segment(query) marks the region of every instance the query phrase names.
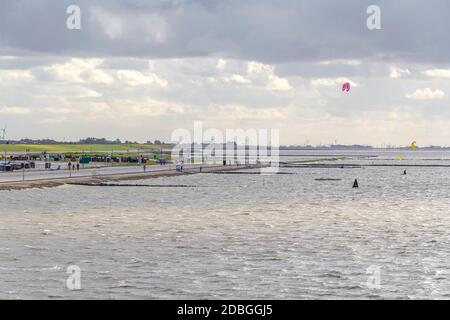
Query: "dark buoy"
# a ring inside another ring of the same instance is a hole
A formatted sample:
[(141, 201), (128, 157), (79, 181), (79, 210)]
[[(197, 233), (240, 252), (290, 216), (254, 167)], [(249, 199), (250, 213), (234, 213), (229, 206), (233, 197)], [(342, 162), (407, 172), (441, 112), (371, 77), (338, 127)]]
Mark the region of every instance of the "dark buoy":
[(359, 188), (358, 180), (356, 178), (353, 185), (353, 188)]

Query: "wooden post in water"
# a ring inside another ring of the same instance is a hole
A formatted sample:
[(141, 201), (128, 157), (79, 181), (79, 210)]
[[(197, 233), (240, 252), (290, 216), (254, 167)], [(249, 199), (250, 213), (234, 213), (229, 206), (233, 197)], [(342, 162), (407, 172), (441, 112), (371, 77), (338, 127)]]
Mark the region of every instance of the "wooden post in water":
[(225, 163), (226, 165), (227, 161), (227, 156), (226, 152), (227, 148), (226, 147), (227, 143), (224, 141), (223, 140), (222, 153), (223, 153), (222, 156), (223, 163)]
[(258, 141), (257, 148), (257, 162), (259, 165), (260, 161), (260, 146)]

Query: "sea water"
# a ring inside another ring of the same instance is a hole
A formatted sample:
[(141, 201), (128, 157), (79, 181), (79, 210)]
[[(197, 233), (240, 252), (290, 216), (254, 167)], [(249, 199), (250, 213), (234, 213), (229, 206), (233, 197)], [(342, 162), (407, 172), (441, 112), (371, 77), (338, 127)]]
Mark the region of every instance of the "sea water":
[[(280, 168), (286, 175), (234, 175), (202, 174), (135, 181), (139, 184), (168, 184), (168, 188), (134, 187), (94, 187), (64, 186), (55, 188), (0, 192), (0, 299), (95, 299), (99, 298), (154, 299), (368, 299), (384, 298), (403, 299), (416, 298), (429, 299), (450, 298), (450, 167), (406, 167), (411, 164), (428, 165), (450, 165), (450, 152), (423, 152), (403, 154), (404, 161), (397, 161), (398, 152), (350, 152), (290, 151), (281, 161), (301, 161), (319, 158), (343, 158), (332, 163), (372, 165), (360, 168)], [(80, 290), (73, 290), (68, 284), (70, 266), (80, 268)], [(380, 164), (401, 165), (405, 167), (371, 166)], [(355, 179), (359, 181), (359, 189), (351, 188)], [(193, 187), (175, 187), (173, 185), (188, 185)]]

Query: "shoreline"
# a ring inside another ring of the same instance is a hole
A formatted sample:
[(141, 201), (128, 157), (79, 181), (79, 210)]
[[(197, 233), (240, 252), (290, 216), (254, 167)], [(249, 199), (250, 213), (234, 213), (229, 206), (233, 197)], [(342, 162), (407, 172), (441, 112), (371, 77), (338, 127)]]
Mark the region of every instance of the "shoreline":
[(202, 167), (202, 172), (200, 172), (199, 168), (188, 168), (183, 172), (179, 172), (174, 169), (169, 169), (162, 171), (154, 171), (135, 173), (123, 173), (98, 176), (63, 178), (58, 178), (26, 181), (8, 182), (0, 183), (0, 191), (14, 191), (30, 189), (52, 188), (67, 185), (100, 185), (109, 182), (113, 182), (137, 180), (141, 180), (155, 178), (179, 176), (203, 173), (217, 173), (261, 168), (261, 166), (253, 165), (245, 165), (241, 166), (224, 166)]

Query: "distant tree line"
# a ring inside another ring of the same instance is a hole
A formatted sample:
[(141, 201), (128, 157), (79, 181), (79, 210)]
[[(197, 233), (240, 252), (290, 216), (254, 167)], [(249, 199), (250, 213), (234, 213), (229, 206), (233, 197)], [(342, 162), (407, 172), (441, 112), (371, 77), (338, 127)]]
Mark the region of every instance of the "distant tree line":
[[(81, 139), (77, 142), (73, 141), (69, 142), (65, 141), (59, 141), (52, 139), (28, 139), (28, 138), (17, 140), (12, 140), (0, 141), (0, 144), (18, 144), (39, 145), (46, 145), (67, 144), (71, 144), (102, 145), (110, 145), (133, 144), (141, 144), (136, 141), (131, 141), (127, 140), (122, 142), (120, 139), (110, 140), (103, 138), (87, 137), (89, 138)], [(165, 145), (165, 142), (158, 140), (154, 140), (153, 142), (149, 140), (144, 144), (151, 145)]]
[[(17, 140), (0, 140), (0, 144), (16, 144), (39, 145), (73, 144), (96, 145), (119, 145), (140, 144), (139, 142), (126, 140), (122, 142), (120, 139), (110, 140), (103, 138), (87, 137), (89, 138), (81, 139), (77, 142), (73, 141), (69, 142), (65, 141), (59, 141), (52, 139), (28, 139), (28, 138)], [(321, 145), (317, 146), (307, 145), (298, 145), (280, 146), (280, 150), (370, 150), (374, 149), (410, 150), (410, 146), (401, 147), (391, 146), (387, 146), (383, 148), (378, 148), (367, 145), (341, 145), (336, 144), (332, 145)], [(420, 150), (450, 150), (450, 147), (435, 146), (419, 147)], [(173, 145), (173, 144), (158, 140), (151, 141), (149, 140), (143, 144), (150, 145)]]

